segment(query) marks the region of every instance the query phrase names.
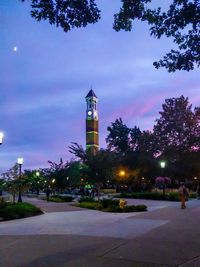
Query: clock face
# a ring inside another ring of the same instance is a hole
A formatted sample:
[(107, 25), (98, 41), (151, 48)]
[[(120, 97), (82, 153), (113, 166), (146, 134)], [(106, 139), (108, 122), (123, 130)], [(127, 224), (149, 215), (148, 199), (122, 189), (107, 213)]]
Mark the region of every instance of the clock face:
[(88, 111), (88, 115), (91, 116), (92, 114), (92, 112), (90, 111)]

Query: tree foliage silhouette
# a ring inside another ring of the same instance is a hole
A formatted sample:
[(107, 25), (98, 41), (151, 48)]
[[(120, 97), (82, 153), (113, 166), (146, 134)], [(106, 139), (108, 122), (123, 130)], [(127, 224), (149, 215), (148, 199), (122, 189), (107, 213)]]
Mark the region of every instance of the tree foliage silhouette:
[[(200, 0), (171, 0), (167, 11), (163, 11), (161, 7), (152, 8), (152, 0), (121, 0), (122, 6), (119, 12), (114, 15), (113, 29), (117, 31), (123, 30), (127, 31), (131, 31), (133, 26), (133, 21), (137, 19), (143, 22), (147, 22), (150, 26), (150, 34), (158, 39), (164, 36), (173, 38), (173, 42), (178, 46), (178, 50), (172, 49), (160, 60), (153, 63), (156, 68), (165, 67), (169, 72), (173, 72), (177, 70), (184, 70), (189, 71), (200, 66)], [(89, 24), (95, 23), (99, 21), (101, 12), (96, 3), (96, 0), (31, 0), (31, 16), (38, 21), (47, 20), (52, 24), (62, 28), (66, 32), (70, 31), (73, 28), (85, 27)], [(24, 2), (26, 0), (20, 0)]]

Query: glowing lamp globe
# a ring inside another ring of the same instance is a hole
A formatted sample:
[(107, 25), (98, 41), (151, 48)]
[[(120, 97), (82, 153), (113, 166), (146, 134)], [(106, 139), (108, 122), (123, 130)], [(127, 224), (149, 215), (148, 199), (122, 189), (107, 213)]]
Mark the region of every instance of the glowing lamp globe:
[(24, 161), (23, 158), (18, 158), (17, 163), (20, 165), (22, 165)]
[(165, 168), (166, 164), (166, 162), (162, 161), (160, 163), (161, 168)]
[(4, 143), (3, 142), (3, 138), (4, 136), (3, 132), (0, 132), (0, 144)]

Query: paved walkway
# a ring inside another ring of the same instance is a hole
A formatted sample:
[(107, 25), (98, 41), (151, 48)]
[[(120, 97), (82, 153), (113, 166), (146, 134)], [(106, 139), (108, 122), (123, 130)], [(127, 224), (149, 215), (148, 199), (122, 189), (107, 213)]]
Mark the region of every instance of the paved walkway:
[(0, 266), (5, 267), (29, 267), (34, 266), (41, 267), (45, 266), (90, 267), (111, 267), (109, 266), (138, 267), (178, 266), (185, 267), (200, 267), (200, 201), (194, 200), (187, 202), (187, 210), (180, 210), (178, 202), (132, 200), (127, 200), (131, 203), (137, 204), (142, 203), (147, 204), (149, 212), (120, 214), (112, 213), (107, 213), (73, 207), (68, 203), (48, 203), (41, 200), (33, 199), (29, 199), (29, 201), (41, 207), (46, 213), (39, 216), (0, 223)]
[(46, 213), (53, 212), (73, 211), (81, 210), (83, 210), (79, 208), (72, 205), (71, 206), (72, 202), (65, 203), (47, 202), (47, 201), (36, 198), (23, 197), (23, 201), (31, 203), (39, 207), (40, 207), (41, 210)]

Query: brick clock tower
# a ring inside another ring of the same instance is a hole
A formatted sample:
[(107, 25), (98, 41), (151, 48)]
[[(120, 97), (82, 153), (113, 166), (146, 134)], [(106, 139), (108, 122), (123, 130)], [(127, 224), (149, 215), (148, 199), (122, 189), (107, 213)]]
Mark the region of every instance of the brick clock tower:
[(98, 99), (93, 90), (91, 89), (85, 98), (86, 98), (87, 107), (86, 114), (86, 149), (89, 150), (87, 149), (91, 150), (91, 152), (95, 154), (98, 151), (99, 147), (99, 135), (98, 118), (98, 114), (97, 105)]

